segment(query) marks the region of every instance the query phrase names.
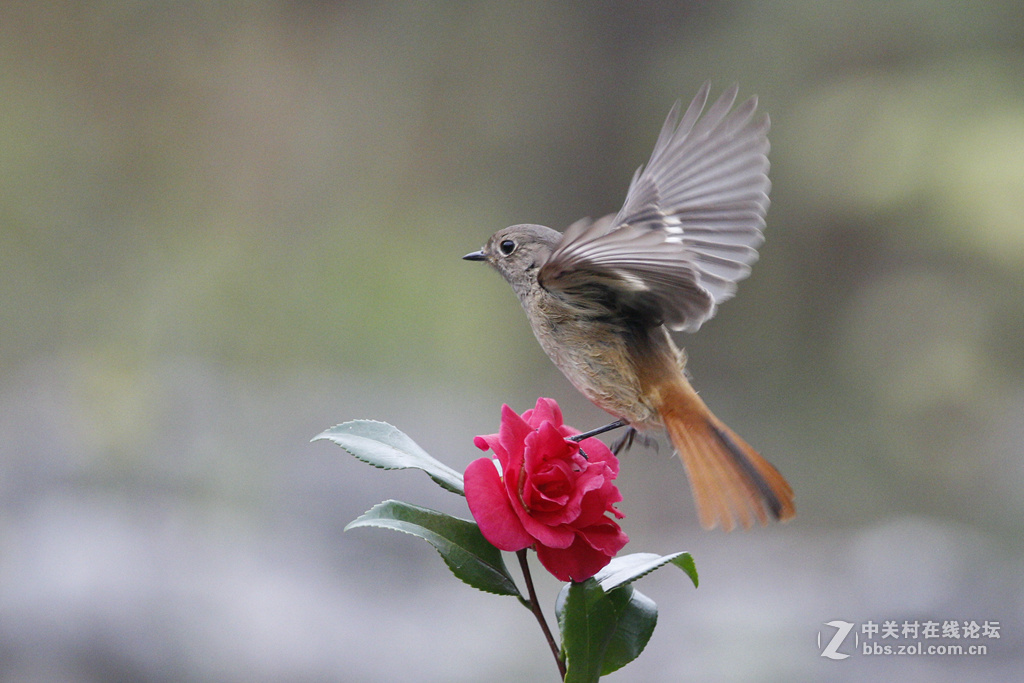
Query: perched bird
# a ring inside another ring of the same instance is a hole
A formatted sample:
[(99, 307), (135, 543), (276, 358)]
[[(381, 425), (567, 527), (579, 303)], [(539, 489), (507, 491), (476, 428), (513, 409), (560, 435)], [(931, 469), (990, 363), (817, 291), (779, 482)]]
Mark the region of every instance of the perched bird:
[(638, 430), (664, 426), (687, 471), (703, 527), (750, 527), (756, 517), (764, 525), (770, 516), (785, 521), (795, 514), (792, 488), (776, 469), (712, 413), (685, 377), (685, 355), (675, 344), (668, 331), (695, 331), (715, 314), (717, 305), (733, 296), (737, 282), (748, 275), (761, 243), (768, 203), (768, 115), (755, 115), (756, 97), (732, 109), (739, 88), (730, 88), (704, 112), (710, 86), (706, 82), (681, 117), (679, 101), (672, 109), (655, 144), (650, 161), (635, 172), (620, 212), (595, 220), (581, 219), (561, 233), (540, 225), (518, 224), (497, 231), (480, 251), (467, 254), (464, 259), (488, 262), (502, 274), (517, 294), (540, 345), (569, 381), (596, 405), (619, 419), (608, 428), (627, 425)]

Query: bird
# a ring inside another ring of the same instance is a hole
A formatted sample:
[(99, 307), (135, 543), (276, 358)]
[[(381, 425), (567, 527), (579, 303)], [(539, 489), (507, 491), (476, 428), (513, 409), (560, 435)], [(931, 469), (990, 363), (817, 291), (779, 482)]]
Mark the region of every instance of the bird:
[(685, 468), (702, 527), (710, 529), (720, 525), (725, 531), (794, 517), (794, 490), (776, 468), (711, 412), (688, 380), (685, 352), (677, 347), (670, 332), (695, 332), (716, 313), (718, 305), (734, 296), (737, 282), (748, 276), (761, 246), (769, 200), (769, 115), (757, 111), (756, 95), (734, 108), (739, 85), (729, 88), (705, 111), (711, 84), (705, 82), (684, 112), (677, 100), (658, 135), (649, 161), (634, 173), (621, 210), (598, 219), (582, 218), (561, 232), (541, 225), (518, 224), (496, 231), (479, 251), (464, 255), (464, 260), (488, 262), (506, 279), (518, 297), (540, 346), (576, 389), (617, 421), (587, 433), (591, 435), (624, 425), (633, 430), (665, 429)]

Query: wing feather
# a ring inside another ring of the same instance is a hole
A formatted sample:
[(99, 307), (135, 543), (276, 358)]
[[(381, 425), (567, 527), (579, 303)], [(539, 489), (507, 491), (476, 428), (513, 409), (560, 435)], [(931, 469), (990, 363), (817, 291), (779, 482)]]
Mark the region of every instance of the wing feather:
[(768, 115), (757, 115), (756, 96), (734, 107), (739, 87), (730, 87), (705, 111), (711, 84), (705, 83), (682, 115), (680, 101), (673, 106), (658, 137), (648, 163), (638, 169), (631, 180), (624, 205), (618, 213), (595, 221), (583, 220), (572, 225), (541, 269), (540, 278), (546, 288), (567, 290), (580, 285), (586, 275), (622, 288), (624, 296), (635, 298), (643, 291), (644, 305), (657, 311), (657, 321), (672, 328), (693, 331), (714, 314), (718, 304), (733, 296), (738, 281), (748, 276), (763, 240), (762, 232), (769, 202)]

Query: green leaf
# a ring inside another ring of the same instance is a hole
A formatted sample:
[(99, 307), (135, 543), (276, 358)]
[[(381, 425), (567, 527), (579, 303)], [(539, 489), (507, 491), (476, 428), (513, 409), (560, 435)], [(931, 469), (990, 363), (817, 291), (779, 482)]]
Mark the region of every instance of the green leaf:
[(654, 601), (630, 585), (625, 585), (612, 592), (612, 596), (622, 593), (628, 596), (628, 600), (618, 614), (615, 629), (610, 638), (603, 657), (601, 674), (606, 675), (621, 668), (638, 657), (647, 645), (656, 625), (658, 613)]
[(630, 599), (624, 591), (619, 591), (617, 596), (608, 596), (593, 578), (581, 583), (570, 582), (561, 591), (556, 602), (556, 612), (562, 638), (562, 650), (565, 657), (566, 669), (565, 683), (592, 683), (598, 681), (602, 673), (602, 665), (607, 647), (615, 630), (618, 616)]
[(687, 573), (696, 588), (698, 584), (698, 576), (695, 564), (691, 555), (686, 552), (678, 552), (665, 556), (661, 556), (651, 553), (637, 553), (616, 557), (593, 578), (600, 583), (603, 590), (610, 592), (621, 586), (626, 585), (642, 577), (667, 564), (672, 563)]
[(588, 683), (621, 668), (638, 657), (647, 645), (657, 622), (657, 606), (651, 599), (633, 588), (634, 581), (667, 564), (674, 564), (684, 570), (697, 586), (697, 572), (691, 555), (681, 552), (665, 556), (648, 553), (639, 553), (616, 557), (594, 577), (582, 583), (570, 583), (563, 588), (556, 601), (556, 612), (562, 635), (562, 645), (567, 667), (566, 681)]
[(588, 683), (623, 667), (641, 654), (653, 633), (657, 619), (657, 607), (653, 601), (628, 584), (606, 593), (595, 579), (584, 582), (565, 584), (556, 601), (556, 613), (562, 636), (562, 648), (566, 659), (567, 671), (566, 682)]
[(403, 469), (414, 468), (423, 470), (438, 484), (447, 490), (464, 495), (463, 477), (460, 473), (430, 456), (407, 435), (388, 423), (370, 420), (355, 420), (335, 426), (314, 437), (313, 441), (326, 439), (334, 442), (358, 459), (381, 469)]
[(475, 523), (433, 510), (389, 499), (377, 505), (346, 526), (345, 530), (361, 527), (375, 527), (391, 529), (411, 534), (427, 541), (433, 545), (455, 576), (469, 585), (485, 592), (522, 597), (504, 562), (500, 551), (486, 540)]

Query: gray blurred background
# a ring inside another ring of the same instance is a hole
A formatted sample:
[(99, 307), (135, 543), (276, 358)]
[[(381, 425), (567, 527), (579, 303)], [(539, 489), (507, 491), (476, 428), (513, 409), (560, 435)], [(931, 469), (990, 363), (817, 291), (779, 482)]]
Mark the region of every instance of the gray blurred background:
[[(1024, 106), (1024, 16), (1018, 2), (791, 2), (409, 3), (3, 2), (0, 9), (0, 675), (3, 681), (550, 681), (556, 671), (533, 617), (513, 600), (480, 594), (454, 580), (428, 544), (401, 534), (342, 526), (389, 496), (466, 516), (465, 503), (416, 472), (382, 473), (311, 437), (335, 423), (360, 417), (390, 421), (457, 470), (479, 455), (471, 437), (495, 431), (503, 401), (522, 412), (540, 395), (559, 399), (571, 425), (601, 425), (606, 416), (579, 397), (539, 350), (512, 293), (494, 271), (458, 260), (507, 223), (534, 222), (557, 227), (618, 209), (633, 169), (646, 160), (667, 111), (711, 78), (714, 96), (736, 81), (772, 115), (772, 201), (762, 259), (732, 301), (696, 335), (683, 337), (696, 386), (717, 413), (782, 469), (796, 490), (799, 515), (791, 524), (725, 535), (700, 531), (681, 466), (667, 447), (625, 455), (620, 483), (630, 552), (692, 551), (703, 579), (696, 591), (681, 572), (665, 568), (637, 585), (660, 605), (660, 623), (644, 655), (609, 681), (1010, 680), (1024, 668)], [(820, 657), (832, 621), (999, 621), (1001, 634), (981, 657)], [(539, 579), (549, 618), (557, 583)]]

